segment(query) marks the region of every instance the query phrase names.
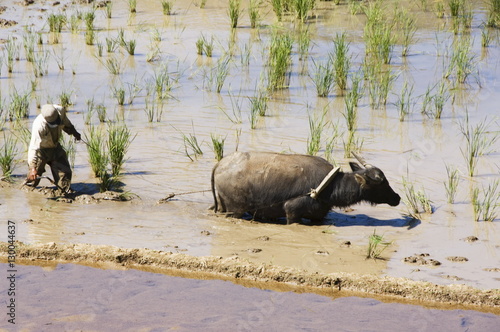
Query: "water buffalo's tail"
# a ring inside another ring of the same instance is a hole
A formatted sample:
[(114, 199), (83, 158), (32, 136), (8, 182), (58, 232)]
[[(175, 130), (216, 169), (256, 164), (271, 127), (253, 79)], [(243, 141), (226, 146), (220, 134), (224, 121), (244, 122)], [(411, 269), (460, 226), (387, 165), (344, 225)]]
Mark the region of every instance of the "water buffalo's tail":
[(216, 168), (217, 168), (218, 164), (217, 164), (213, 167), (211, 177), (211, 188), (214, 200), (214, 202), (213, 209), (215, 213), (218, 211), (218, 203), (215, 190), (215, 185), (214, 180)]

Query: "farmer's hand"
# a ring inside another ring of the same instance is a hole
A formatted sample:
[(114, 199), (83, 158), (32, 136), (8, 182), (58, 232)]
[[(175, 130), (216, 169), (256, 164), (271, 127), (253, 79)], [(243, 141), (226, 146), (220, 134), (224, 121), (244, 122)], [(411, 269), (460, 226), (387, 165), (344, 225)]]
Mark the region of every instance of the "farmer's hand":
[(27, 178), (28, 182), (32, 182), (36, 180), (37, 176), (38, 176), (36, 168), (31, 168), (29, 172)]
[(81, 139), (81, 134), (77, 132), (75, 132), (73, 136), (75, 137), (76, 141), (80, 141)]

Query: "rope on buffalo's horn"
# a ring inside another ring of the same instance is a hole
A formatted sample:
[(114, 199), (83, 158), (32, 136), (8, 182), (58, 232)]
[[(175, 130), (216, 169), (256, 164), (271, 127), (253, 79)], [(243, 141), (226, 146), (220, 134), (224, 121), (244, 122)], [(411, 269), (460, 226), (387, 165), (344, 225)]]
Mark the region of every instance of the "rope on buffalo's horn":
[(318, 196), (324, 189), (333, 179), (339, 171), (341, 167), (335, 167), (327, 174), (320, 184), (316, 189), (311, 189), (311, 191), (309, 194), (311, 198), (316, 199)]
[(172, 193), (170, 194), (166, 197), (159, 200), (158, 203), (163, 203), (167, 202), (172, 198), (176, 196), (186, 195), (191, 194), (207, 192), (211, 191), (211, 189), (207, 189), (207, 190), (194, 191), (179, 193)]

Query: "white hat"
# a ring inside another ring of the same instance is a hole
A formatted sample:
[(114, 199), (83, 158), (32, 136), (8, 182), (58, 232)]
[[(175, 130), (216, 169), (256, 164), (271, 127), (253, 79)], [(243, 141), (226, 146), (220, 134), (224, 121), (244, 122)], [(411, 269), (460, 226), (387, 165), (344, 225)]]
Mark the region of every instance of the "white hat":
[(59, 114), (55, 106), (51, 104), (46, 104), (41, 107), (41, 113), (47, 122), (51, 123), (57, 120), (59, 116)]

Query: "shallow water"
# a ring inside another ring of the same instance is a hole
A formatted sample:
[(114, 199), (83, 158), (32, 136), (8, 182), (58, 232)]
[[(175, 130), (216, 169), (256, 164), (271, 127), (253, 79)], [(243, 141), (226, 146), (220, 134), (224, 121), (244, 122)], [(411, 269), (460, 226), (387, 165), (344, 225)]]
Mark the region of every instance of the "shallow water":
[[(314, 294), (287, 292), (279, 292), (237, 285), (227, 281), (190, 279), (134, 270), (100, 269), (70, 264), (43, 267), (18, 265), (18, 277), (15, 284), (19, 292), (16, 296), (16, 328), (26, 331), (57, 330), (83, 330), (87, 331), (102, 330), (103, 325), (108, 330), (137, 331), (163, 331), (171, 329), (182, 331), (266, 331), (275, 330), (298, 331), (310, 330), (317, 331), (359, 331), (400, 331), (402, 326), (413, 331), (494, 331), (500, 322), (500, 316), (468, 310), (449, 310), (425, 309), (421, 306), (381, 302), (376, 300), (356, 297), (331, 298)], [(9, 329), (11, 325), (2, 318), (0, 327)], [(3, 281), (0, 287), (2, 294), (8, 292)], [(3, 272), (7, 264), (0, 264)]]
[[(402, 176), (424, 189), (436, 211), (417, 223), (409, 223), (402, 215), (407, 212), (404, 204), (397, 207), (359, 205), (352, 212), (336, 211), (329, 215), (324, 226), (312, 227), (305, 225), (262, 225), (212, 216), (206, 209), (212, 202), (211, 193), (180, 196), (165, 205), (155, 203), (169, 194), (210, 189), (210, 172), (215, 162), (209, 143), (211, 133), (226, 136), (225, 152), (252, 150), (305, 153), (309, 133), (308, 112), (319, 115), (326, 106), (328, 119), (345, 131), (342, 97), (336, 91), (328, 98), (317, 98), (311, 79), (300, 71), (305, 67), (313, 74), (312, 58), (324, 60), (333, 49), (332, 38), (337, 32), (347, 31), (354, 70), (358, 70), (364, 56), (363, 15), (350, 16), (345, 5), (330, 9), (330, 2), (320, 2), (314, 19), (308, 22), (313, 41), (308, 60), (301, 62), (294, 48), (290, 87), (271, 98), (268, 116), (259, 119), (255, 130), (249, 129), (249, 97), (253, 97), (263, 70), (274, 16), (265, 14), (261, 30), (249, 29), (246, 14), (234, 35), (234, 55), (229, 74), (220, 94), (208, 88), (210, 71), (229, 48), (231, 37), (224, 2), (210, 2), (204, 10), (197, 7), (195, 2), (179, 1), (174, 5), (176, 16), (162, 16), (159, 1), (140, 1), (137, 15), (129, 16), (125, 2), (114, 2), (112, 19), (107, 20), (100, 9), (96, 19), (99, 42), (118, 36), (118, 29), (124, 29), (126, 38), (137, 40), (136, 56), (130, 56), (120, 47), (111, 56), (104, 51), (104, 58), (115, 56), (123, 63), (123, 74), (111, 75), (95, 56), (97, 47), (85, 45), (83, 33), (73, 34), (66, 30), (62, 33), (60, 45), (44, 44), (44, 49), (53, 50), (65, 60), (65, 71), (58, 70), (56, 55), (49, 57), (47, 74), (40, 78), (31, 105), (31, 114), (25, 125), (29, 127), (37, 113), (35, 106), (37, 97), (43, 103), (57, 100), (62, 91), (71, 92), (73, 104), (69, 117), (82, 133), (88, 132), (83, 119), (90, 98), (107, 106), (108, 118), (121, 117), (136, 136), (130, 148), (122, 179), (126, 189), (142, 198), (129, 203), (65, 204), (52, 201), (36, 193), (29, 193), (13, 188), (0, 190), (0, 216), (17, 222), (19, 240), (29, 242), (77, 242), (180, 251), (195, 255), (229, 255), (235, 253), (248, 259), (323, 271), (345, 270), (366, 273), (383, 273), (443, 284), (462, 283), (481, 288), (498, 288), (499, 273), (482, 270), (500, 266), (500, 233), (498, 219), (493, 222), (474, 222), (469, 195), (470, 184), (486, 185), (499, 178), (500, 155), (496, 152), (480, 157), (476, 177), (471, 180), (465, 175), (465, 162), (461, 154), (464, 144), (458, 122), (464, 121), (466, 108), (472, 124), (487, 119), (491, 122), (490, 130), (498, 132), (498, 105), (500, 92), (497, 80), (499, 50), (497, 37), (487, 51), (480, 48), (480, 25), (485, 16), (482, 2), (474, 2), (473, 51), (477, 56), (481, 88), (472, 80), (462, 89), (452, 90), (453, 96), (446, 104), (441, 120), (431, 120), (420, 114), (421, 100), (416, 101), (414, 112), (401, 123), (394, 105), (405, 77), (414, 83), (414, 97), (423, 94), (428, 86), (437, 82), (449, 57), (446, 53), (454, 38), (449, 19), (438, 20), (433, 13), (418, 11), (419, 29), (409, 57), (402, 59), (396, 46), (391, 64), (397, 76), (385, 110), (371, 110), (366, 93), (359, 106), (357, 134), (364, 140), (362, 152), (365, 158), (382, 169), (397, 192), (403, 193)], [(167, 65), (172, 77), (179, 78), (159, 122), (148, 123), (145, 112), (148, 82), (162, 65)], [(56, 12), (62, 8), (38, 2), (31, 7), (11, 6), (2, 16), (22, 23), (11, 28), (0, 30), (0, 38), (6, 39), (11, 35), (22, 41), (24, 23), (29, 19), (35, 32), (45, 24), (43, 8)], [(8, 75), (4, 63), (0, 77), (2, 96), (8, 99), (14, 88), (24, 92), (32, 76), (32, 70), (21, 49), (21, 60), (15, 64), (14, 73)], [(374, 231), (395, 243), (382, 255), (389, 260), (364, 263), (363, 249)], [(446, 179), (445, 164), (458, 166), (462, 175), (456, 204), (447, 205), (443, 183)], [(95, 183), (89, 167), (84, 144), (77, 144), (74, 187)], [(110, 87), (136, 83), (142, 88), (131, 105), (117, 106)], [(205, 154), (193, 162), (185, 156), (181, 133), (195, 133)], [(400, 262), (405, 256), (426, 253), (443, 264), (436, 268), (413, 266)], [(214, 58), (197, 56), (195, 42), (202, 35), (215, 38)], [(153, 28), (161, 33), (161, 61), (146, 62)], [(336, 162), (348, 169), (340, 138), (333, 152)], [(20, 176), (27, 172), (24, 153), (19, 153), (20, 162), (14, 173)], [(67, 13), (87, 7), (62, 1)], [(470, 261), (462, 263), (448, 262), (447, 256), (466, 256)], [(245, 47), (250, 48), (249, 66), (241, 64)], [(338, 249), (344, 241), (351, 241), (353, 250)], [(470, 244), (461, 239), (476, 235), (480, 240)], [(323, 137), (323, 147), (332, 130), (329, 126)], [(242, 123), (232, 123), (221, 108), (232, 118), (240, 118)], [(265, 244), (256, 238), (263, 235), (271, 237)], [(234, 102), (241, 105), (241, 116), (237, 112)], [(284, 23), (284, 28), (292, 28), (292, 23)], [(95, 114), (92, 123), (99, 126)], [(3, 129), (12, 128), (8, 121)], [(329, 255), (316, 254), (327, 250)]]

